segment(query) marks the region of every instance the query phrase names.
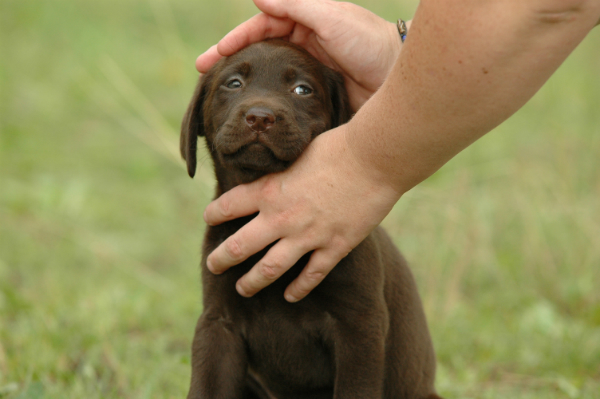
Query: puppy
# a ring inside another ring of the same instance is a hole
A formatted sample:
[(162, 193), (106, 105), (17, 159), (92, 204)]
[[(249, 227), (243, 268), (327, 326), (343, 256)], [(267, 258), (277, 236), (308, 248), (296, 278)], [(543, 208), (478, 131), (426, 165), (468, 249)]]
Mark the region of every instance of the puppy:
[[(249, 299), (237, 294), (234, 283), (266, 254), (267, 248), (220, 275), (213, 275), (206, 267), (207, 256), (220, 244), (255, 216), (254, 215), (207, 228), (202, 256), (203, 312), (198, 322), (192, 347), (192, 376), (188, 399), (305, 399), (358, 398), (363, 399), (438, 398), (434, 391), (435, 357), (422, 306), (415, 283), (404, 259), (381, 228), (376, 229), (332, 270), (320, 285), (298, 304), (284, 301), (284, 290), (306, 265), (310, 254), (306, 255), (282, 277)], [(216, 198), (237, 185), (250, 182), (268, 173), (279, 172), (290, 166), (317, 135), (348, 121), (351, 111), (341, 75), (326, 67), (301, 48), (281, 40), (271, 40), (252, 45), (234, 55), (222, 59), (200, 80), (182, 124), (181, 151), (191, 177), (195, 174), (197, 138), (203, 135), (213, 161), (217, 179)]]

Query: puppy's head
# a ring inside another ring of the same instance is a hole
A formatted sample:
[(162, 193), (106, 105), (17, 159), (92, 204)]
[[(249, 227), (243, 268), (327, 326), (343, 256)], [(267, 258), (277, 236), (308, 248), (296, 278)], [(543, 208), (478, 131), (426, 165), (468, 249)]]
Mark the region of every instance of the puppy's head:
[(218, 180), (228, 178), (233, 185), (250, 182), (265, 174), (282, 171), (297, 159), (311, 140), (319, 134), (348, 121), (351, 115), (351, 111), (341, 75), (320, 63), (302, 48), (281, 40), (270, 40), (254, 44), (229, 57), (221, 59), (208, 73), (201, 77), (182, 124), (180, 146), (182, 156), (186, 160), (189, 176), (194, 177), (196, 166), (197, 136), (204, 136), (215, 165)]

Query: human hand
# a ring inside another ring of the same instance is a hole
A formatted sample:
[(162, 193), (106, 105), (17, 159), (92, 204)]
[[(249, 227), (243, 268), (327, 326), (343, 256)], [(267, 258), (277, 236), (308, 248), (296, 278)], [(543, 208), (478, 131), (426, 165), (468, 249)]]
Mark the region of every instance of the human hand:
[(219, 274), (246, 259), (275, 241), (279, 240), (255, 266), (236, 283), (236, 290), (243, 296), (251, 296), (277, 279), (299, 260), (304, 254), (314, 250), (309, 262), (297, 278), (287, 288), (284, 295), (289, 302), (300, 300), (322, 281), (332, 268), (372, 231), (389, 212), (399, 197), (399, 193), (373, 174), (368, 167), (357, 162), (348, 146), (345, 136), (347, 125), (343, 125), (317, 137), (294, 164), (284, 172), (268, 175), (250, 184), (238, 186), (225, 193), (207, 207), (204, 216), (208, 225), (215, 225), (244, 216), (259, 212), (255, 218), (226, 240), (208, 256), (207, 265), (211, 272)]
[(385, 20), (365, 9), (354, 4), (327, 0), (254, 0), (255, 4), (262, 12), (243, 23), (229, 33), (217, 44), (198, 57), (196, 67), (201, 72), (206, 72), (220, 57), (231, 55), (250, 44), (269, 38), (281, 37), (303, 47), (319, 60), (331, 68), (340, 72), (344, 77), (352, 109), (356, 112), (381, 85), (387, 76), (400, 52), (401, 41), (395, 24)]

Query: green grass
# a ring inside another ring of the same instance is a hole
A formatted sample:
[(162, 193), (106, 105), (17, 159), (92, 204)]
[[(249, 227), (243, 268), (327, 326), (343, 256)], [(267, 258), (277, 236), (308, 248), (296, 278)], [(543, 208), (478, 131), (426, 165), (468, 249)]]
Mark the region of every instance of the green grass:
[[(188, 178), (176, 153), (179, 123), (195, 84), (194, 57), (256, 11), (250, 1), (164, 0), (42, 0), (38, 1), (4, 0), (0, 3), (0, 398), (184, 398), (190, 371), (189, 348), (197, 315), (201, 312), (198, 266), (203, 224), (200, 214), (213, 195), (212, 171), (206, 161), (194, 182)], [(525, 108), (404, 197), (383, 223), (412, 264), (426, 308), (439, 359), (438, 389), (446, 398), (600, 398), (600, 88), (600, 31), (598, 27)], [(365, 5), (389, 20), (412, 15), (416, 2), (397, 3), (390, 0)]]

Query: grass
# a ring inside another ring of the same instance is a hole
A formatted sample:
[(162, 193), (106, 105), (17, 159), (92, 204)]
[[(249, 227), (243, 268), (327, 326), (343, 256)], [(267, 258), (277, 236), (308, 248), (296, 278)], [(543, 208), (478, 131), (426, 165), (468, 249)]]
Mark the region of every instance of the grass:
[[(193, 182), (176, 156), (178, 124), (195, 85), (194, 57), (256, 11), (250, 1), (130, 0), (91, 2), (80, 0), (1, 1), (0, 6), (0, 398), (182, 398), (186, 393), (190, 367), (189, 347), (196, 318), (201, 311), (198, 265), (203, 226), (201, 212), (213, 195), (212, 171), (206, 161)], [(400, 201), (384, 223), (411, 263), (423, 297), (439, 359), (438, 389), (446, 398), (600, 398), (600, 112), (600, 52), (600, 28), (596, 29), (529, 104), (503, 125), (455, 158), (443, 169)], [(412, 15), (416, 2), (363, 4), (389, 20)]]

